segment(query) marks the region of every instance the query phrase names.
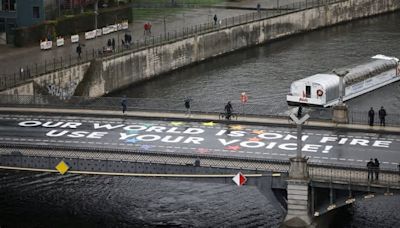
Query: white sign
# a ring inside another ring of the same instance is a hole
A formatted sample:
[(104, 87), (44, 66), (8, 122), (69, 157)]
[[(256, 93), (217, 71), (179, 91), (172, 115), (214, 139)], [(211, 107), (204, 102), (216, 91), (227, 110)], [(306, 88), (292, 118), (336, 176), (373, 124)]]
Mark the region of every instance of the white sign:
[(64, 44), (64, 38), (58, 38), (56, 43), (57, 45), (57, 47), (63, 46)]
[(97, 33), (97, 30), (91, 30), (93, 31), (86, 32), (85, 35), (85, 39), (87, 40), (95, 38)]
[(97, 29), (96, 31), (96, 35), (97, 37), (102, 36), (102, 29)]
[(122, 29), (126, 30), (127, 29), (129, 28), (129, 25), (127, 21), (123, 22), (122, 23)]
[(110, 29), (107, 27), (103, 27), (102, 30), (102, 34), (105, 35), (110, 33)]
[(44, 41), (40, 43), (40, 48), (43, 50), (51, 49), (52, 47), (52, 41)]
[(77, 34), (75, 35), (71, 35), (71, 43), (75, 43), (79, 42), (79, 35)]
[(305, 122), (310, 116), (308, 114), (304, 115), (301, 119), (299, 119), (293, 114), (295, 113), (291, 113), (290, 116), (293, 121), (297, 124), (301, 124)]
[(240, 171), (239, 173), (231, 179), (239, 186), (241, 186), (245, 184), (247, 180), (247, 179)]

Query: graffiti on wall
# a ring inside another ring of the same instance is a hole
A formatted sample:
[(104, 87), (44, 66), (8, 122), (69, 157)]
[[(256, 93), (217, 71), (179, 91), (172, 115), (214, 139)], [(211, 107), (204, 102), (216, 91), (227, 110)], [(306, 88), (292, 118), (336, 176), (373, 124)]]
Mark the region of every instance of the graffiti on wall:
[(78, 83), (79, 82), (71, 81), (63, 87), (53, 84), (51, 84), (47, 85), (47, 89), (49, 94), (55, 96), (56, 96), (63, 100), (67, 100), (71, 98), (73, 95), (78, 84)]

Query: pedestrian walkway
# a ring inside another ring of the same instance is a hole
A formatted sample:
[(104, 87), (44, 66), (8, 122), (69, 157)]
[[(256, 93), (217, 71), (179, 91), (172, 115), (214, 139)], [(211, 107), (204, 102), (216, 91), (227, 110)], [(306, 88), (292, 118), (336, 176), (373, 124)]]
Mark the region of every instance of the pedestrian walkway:
[[(176, 31), (180, 31), (184, 28), (211, 22), (216, 13), (219, 19), (245, 14), (254, 10), (240, 10), (232, 9), (210, 8), (204, 8), (186, 9), (186, 8), (173, 15), (162, 16), (145, 20), (135, 20), (129, 26), (128, 31), (122, 31), (110, 34), (91, 40), (85, 40), (82, 33), (80, 37), (80, 43), (83, 44), (82, 55), (84, 60), (87, 53), (91, 55), (93, 49), (100, 49), (106, 45), (108, 39), (115, 39), (116, 46), (121, 45), (125, 32), (131, 33), (133, 41), (143, 40), (144, 36), (143, 24), (150, 21), (152, 25), (151, 36), (157, 36), (166, 33), (174, 34)], [(0, 67), (2, 70), (0, 76), (7, 74), (12, 74), (20, 71), (20, 68), (32, 67), (36, 64), (41, 65), (46, 61), (48, 63), (53, 63), (56, 58), (58, 62), (61, 57), (65, 60), (72, 58), (77, 58), (76, 50), (77, 44), (71, 44), (68, 38), (64, 47), (54, 47), (50, 50), (44, 51), (40, 50), (39, 43), (36, 46), (30, 47), (17, 48), (8, 46), (0, 45)]]

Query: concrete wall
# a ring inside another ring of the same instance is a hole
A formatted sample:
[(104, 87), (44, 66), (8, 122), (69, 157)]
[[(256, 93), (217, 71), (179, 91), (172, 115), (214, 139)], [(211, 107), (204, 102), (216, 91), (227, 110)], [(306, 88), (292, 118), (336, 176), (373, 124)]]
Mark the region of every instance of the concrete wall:
[[(400, 0), (351, 0), (306, 10), (240, 25), (205, 34), (201, 34), (182, 40), (130, 53), (120, 54), (95, 61), (93, 69), (86, 73), (87, 66), (74, 67), (70, 70), (64, 70), (58, 73), (45, 75), (34, 81), (46, 91), (50, 81), (56, 87), (52, 89), (52, 93), (61, 95), (65, 92), (75, 95), (97, 97), (127, 86), (191, 64), (213, 57), (233, 51), (252, 46), (282, 37), (360, 18), (392, 11), (400, 8)], [(27, 84), (8, 91), (4, 91), (3, 94), (21, 94), (32, 95), (32, 91), (40, 91), (33, 85)], [(79, 73), (72, 73), (75, 82), (80, 82), (78, 93), (73, 93), (74, 86), (66, 85), (62, 82), (70, 81), (69, 71)], [(84, 74), (86, 79), (81, 80)]]
[(35, 78), (27, 83), (23, 84), (11, 89), (5, 90), (0, 92), (0, 94), (15, 95), (28, 95), (41, 94), (48, 95), (48, 94), (60, 97), (62, 99), (66, 99), (74, 94), (75, 90), (78, 85), (83, 79), (85, 74), (91, 63), (88, 62), (58, 71), (44, 74), (39, 77)]
[(102, 61), (102, 72), (96, 80), (97, 87), (90, 83), (93, 88), (87, 88), (86, 94), (93, 96), (100, 96), (110, 92), (140, 81), (148, 79), (166, 72), (216, 56), (243, 48), (252, 46), (278, 38), (327, 26), (360, 18), (396, 10), (400, 8), (400, 1), (396, 0), (384, 0), (380, 1), (368, 0), (353, 0), (302, 11), (237, 26), (210, 33), (198, 35), (187, 39), (116, 57), (110, 57)]

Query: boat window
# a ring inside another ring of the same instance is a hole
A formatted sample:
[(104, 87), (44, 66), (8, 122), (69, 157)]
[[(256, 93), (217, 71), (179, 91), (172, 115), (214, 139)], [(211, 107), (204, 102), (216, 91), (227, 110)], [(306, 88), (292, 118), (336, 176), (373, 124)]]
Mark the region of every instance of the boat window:
[(309, 98), (311, 97), (311, 86), (306, 86), (306, 97)]

